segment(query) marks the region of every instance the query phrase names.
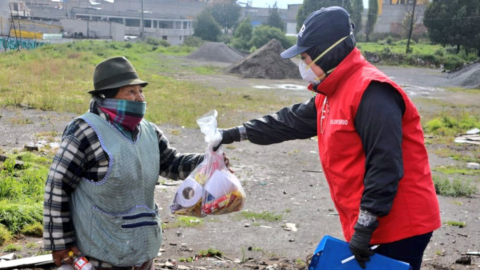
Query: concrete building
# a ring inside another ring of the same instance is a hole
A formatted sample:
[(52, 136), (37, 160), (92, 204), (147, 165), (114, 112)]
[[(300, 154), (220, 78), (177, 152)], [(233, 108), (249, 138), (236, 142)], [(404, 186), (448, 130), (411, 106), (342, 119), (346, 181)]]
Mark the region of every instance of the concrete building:
[(105, 39), (109, 39), (117, 41), (125, 41), (125, 31), (126, 27), (120, 23), (109, 21), (93, 20), (95, 21), (89, 20), (62, 19), (60, 21), (65, 37), (74, 38), (86, 38)]
[(0, 36), (8, 36), (10, 27), (10, 19), (9, 21), (10, 15), (9, 2), (7, 1), (0, 1)]
[[(70, 0), (63, 2), (51, 0), (23, 0), (30, 9), (31, 18), (67, 19), (66, 18), (85, 21), (102, 21), (123, 24), (125, 27), (124, 31), (126, 36), (141, 36), (143, 31), (143, 36), (151, 36), (169, 41), (173, 45), (182, 44), (185, 38), (193, 34), (193, 22), (195, 18), (201, 11), (207, 7), (207, 2), (203, 1), (185, 0)], [(104, 25), (96, 24), (103, 29), (96, 29), (97, 32), (107, 33), (113, 28), (118, 29), (109, 25)], [(90, 27), (86, 33), (86, 23), (81, 23), (83, 31), (73, 31), (76, 32), (83, 32), (83, 35), (95, 36)], [(68, 23), (69, 29), (67, 32), (72, 32), (72, 24)]]
[(105, 21), (123, 24), (125, 28), (125, 36), (141, 36), (143, 30), (143, 35), (147, 37), (149, 36), (166, 40), (171, 44), (174, 45), (182, 44), (186, 37), (193, 35), (193, 19), (188, 19), (179, 15), (172, 15), (160, 14), (152, 12), (143, 14), (143, 21), (141, 13), (133, 11), (125, 11), (127, 12), (116, 11), (96, 10), (85, 8), (73, 8), (71, 13), (74, 19), (88, 21)]
[(287, 10), (287, 17), (285, 21), (286, 23), (286, 32), (287, 36), (296, 36), (297, 32), (297, 24), (296, 17), (301, 4), (289, 4)]
[[(412, 11), (411, 1), (405, 0), (378, 0), (381, 1), (379, 8), (379, 15), (375, 26), (374, 33), (389, 33), (400, 34), (403, 22), (407, 14)], [(415, 9), (415, 23), (420, 26), (423, 25), (423, 16), (429, 0), (417, 0), (417, 5)], [(365, 21), (366, 19), (366, 13), (365, 15)]]

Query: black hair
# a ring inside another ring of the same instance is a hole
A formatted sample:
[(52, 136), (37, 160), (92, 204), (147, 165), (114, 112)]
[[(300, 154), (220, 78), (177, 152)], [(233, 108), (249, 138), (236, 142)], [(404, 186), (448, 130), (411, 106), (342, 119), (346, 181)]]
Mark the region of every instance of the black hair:
[(114, 88), (112, 89), (107, 89), (91, 93), (92, 97), (97, 98), (112, 98), (116, 96), (119, 91), (120, 88)]

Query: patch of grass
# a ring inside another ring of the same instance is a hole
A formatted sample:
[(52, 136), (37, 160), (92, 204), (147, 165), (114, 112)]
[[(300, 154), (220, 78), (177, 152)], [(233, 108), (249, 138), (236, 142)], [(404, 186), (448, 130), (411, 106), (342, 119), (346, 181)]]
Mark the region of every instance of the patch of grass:
[(29, 249), (34, 249), (38, 247), (37, 243), (33, 242), (29, 242), (31, 243), (27, 243), (26, 247)]
[(480, 148), (478, 147), (473, 147), (467, 151), (457, 150), (451, 148), (443, 147), (444, 148), (437, 149), (435, 152), (438, 156), (443, 157), (448, 157), (453, 159), (454, 160), (466, 162), (473, 162), (480, 163)]
[(439, 195), (454, 197), (460, 197), (464, 196), (468, 197), (477, 192), (477, 188), (475, 184), (473, 184), (468, 180), (462, 180), (458, 178), (454, 178), (451, 182), (447, 177), (433, 176), (433, 179), (436, 192)]
[(447, 221), (443, 223), (448, 226), (457, 226), (461, 228), (462, 228), (466, 226), (466, 222), (454, 221)]
[(5, 201), (0, 201), (0, 223), (4, 224), (9, 231), (13, 234), (16, 234), (21, 232), (25, 225), (39, 223), (43, 221), (43, 212), (42, 203), (27, 204), (23, 203), (13, 203), (3, 200)]
[(211, 248), (207, 249), (209, 250), (200, 250), (198, 254), (199, 255), (205, 257), (211, 257), (215, 256), (222, 257), (224, 253), (219, 250)]
[[(41, 236), (42, 228), (41, 224), (43, 220), (43, 201), (45, 181), (51, 159), (29, 152), (19, 152), (17, 151), (13, 154), (8, 156), (7, 160), (1, 165), (0, 178), (0, 223), (6, 226), (12, 235), (19, 233), (24, 229), (24, 227), (30, 225), (26, 230), (34, 235)], [(15, 166), (15, 160), (20, 160), (25, 164), (20, 168)]]
[(427, 122), (424, 128), (427, 133), (438, 135), (447, 136), (455, 136), (456, 134), (463, 133), (468, 130), (476, 127), (480, 126), (480, 115), (476, 114), (472, 114), (466, 111), (464, 111), (457, 114), (450, 115), (446, 113), (442, 115)]
[(171, 134), (178, 136), (181, 135), (181, 131), (178, 129), (173, 129), (172, 131), (171, 129)]
[(463, 204), (463, 202), (459, 201), (452, 201), (452, 204), (459, 205), (457, 206), (462, 206)]
[(43, 233), (43, 226), (41, 223), (37, 222), (37, 223), (25, 225), (21, 231), (24, 234), (30, 236), (38, 237), (42, 237)]
[(22, 249), (22, 247), (18, 245), (12, 244), (8, 244), (6, 247), (5, 245), (4, 252), (8, 252), (21, 251)]
[(252, 251), (260, 252), (264, 250), (263, 249), (259, 247), (252, 247), (251, 250)]
[(171, 223), (164, 223), (163, 226), (164, 229), (178, 228), (181, 227), (183, 228), (188, 227), (194, 227), (203, 225), (203, 220), (195, 217), (181, 216), (177, 216), (177, 218), (175, 222)]
[(301, 267), (307, 266), (306, 265), (306, 264), (303, 260), (298, 258), (298, 259), (295, 260), (295, 264)]
[(253, 212), (253, 211), (246, 210), (237, 214), (237, 216), (244, 217), (242, 218), (249, 219), (261, 220), (270, 221), (277, 221), (282, 220), (283, 216), (282, 214), (276, 214), (271, 212), (265, 211), (258, 213)]
[[(29, 152), (22, 152), (10, 156), (3, 164), (3, 170), (0, 171), (0, 200), (7, 200), (11, 203), (19, 202), (23, 203), (30, 202), (35, 203), (43, 201), (43, 195), (45, 182), (45, 178), (48, 173), (48, 165), (51, 161), (47, 158), (36, 155)], [(15, 165), (15, 160), (20, 160), (24, 162), (23, 169), (17, 169)], [(3, 205), (0, 208), (1, 209)]]
[(444, 48), (439, 45), (436, 45), (424, 43), (411, 43), (410, 48), (412, 53), (408, 54), (405, 54), (406, 40), (401, 40), (394, 42), (392, 41), (380, 40), (377, 42), (357, 42), (357, 47), (363, 52), (367, 52), (365, 51), (376, 53), (380, 56), (384, 63), (390, 64), (407, 66), (412, 65), (419, 65), (419, 59), (420, 59), (436, 66), (444, 65), (446, 69), (451, 70), (463, 66), (464, 63), (474, 61), (477, 59), (461, 54), (452, 54), (445, 52)]
[(441, 173), (449, 175), (480, 175), (480, 170), (477, 170), (465, 168), (461, 168), (457, 166), (441, 166), (434, 168), (433, 171), (441, 172)]
[[(294, 100), (275, 95), (275, 91), (257, 91), (250, 89), (216, 89), (199, 86), (198, 84), (181, 81), (164, 75), (178, 68), (182, 63), (169, 55), (186, 55), (192, 51), (194, 47), (179, 46), (159, 47), (153, 51), (153, 45), (144, 42), (134, 43), (94, 41), (80, 41), (75, 43), (47, 45), (35, 50), (3, 53), (0, 59), (0, 65), (5, 69), (0, 75), (0, 106), (18, 106), (22, 105), (44, 110), (82, 114), (87, 110), (90, 97), (86, 92), (92, 89), (92, 76), (95, 65), (110, 57), (122, 55), (127, 57), (135, 67), (140, 77), (150, 83), (145, 89), (145, 94), (148, 105), (146, 119), (156, 123), (168, 123), (188, 127), (198, 127), (195, 119), (212, 109), (216, 109), (222, 117), (218, 119), (218, 127), (238, 125), (243, 119), (239, 119), (250, 113), (270, 113), (293, 103), (303, 101), (300, 96)], [(213, 72), (215, 67), (200, 68), (201, 72)], [(19, 59), (19, 54), (25, 56)]]
[(197, 73), (201, 75), (209, 75), (218, 73), (221, 69), (220, 67), (212, 66), (197, 66), (199, 67), (194, 67), (193, 70)]

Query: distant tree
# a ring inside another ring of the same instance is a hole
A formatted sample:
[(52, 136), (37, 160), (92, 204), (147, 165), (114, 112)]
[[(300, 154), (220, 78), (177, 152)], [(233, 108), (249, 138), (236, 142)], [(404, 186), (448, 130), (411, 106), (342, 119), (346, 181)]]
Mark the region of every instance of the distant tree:
[(293, 45), (291, 41), (286, 37), (284, 32), (277, 28), (271, 27), (272, 26), (260, 25), (262, 26), (257, 26), (253, 31), (252, 39), (250, 45), (259, 48), (268, 43), (271, 39), (275, 39), (279, 41), (285, 49)]
[(236, 2), (235, 0), (225, 0), (227, 1), (222, 1), (214, 3), (209, 9), (211, 10), (211, 14), (224, 30), (224, 33), (228, 33), (228, 30), (234, 28), (236, 25), (240, 16), (241, 8)]
[(285, 31), (285, 23), (280, 16), (277, 6), (277, 2), (276, 1), (272, 7), (269, 7), (269, 15), (264, 25), (266, 25), (277, 28), (283, 31)]
[(248, 16), (240, 22), (240, 23), (235, 30), (233, 36), (231, 44), (231, 46), (240, 50), (244, 50), (246, 51), (250, 49), (249, 45), (250, 39), (251, 41), (253, 29), (250, 17)]
[(301, 27), (305, 20), (311, 13), (320, 9), (323, 7), (336, 6), (340, 6), (347, 10), (351, 15), (352, 11), (352, 5), (351, 0), (304, 0), (298, 11), (296, 19), (297, 23), (297, 32)]
[(221, 27), (217, 21), (212, 16), (209, 9), (205, 9), (198, 15), (194, 23), (194, 34), (192, 35), (199, 37), (203, 40), (210, 41), (217, 41), (218, 37), (221, 33)]
[(369, 42), (369, 36), (374, 30), (375, 25), (377, 20), (378, 12), (378, 4), (377, 0), (369, 0), (369, 6), (367, 14), (367, 19), (365, 31), (366, 38), (366, 42)]
[(417, 2), (417, 0), (413, 0), (412, 7), (412, 12), (408, 13), (407, 12), (408, 20), (408, 24), (407, 22), (408, 28), (408, 32), (406, 50), (406, 54), (410, 53), (411, 51), (410, 47), (410, 43), (414, 27), (415, 23), (415, 13)]
[(476, 49), (480, 55), (480, 1), (476, 0), (435, 0), (426, 7), (423, 24), (427, 27), (430, 40), (435, 43), (443, 45), (452, 45), (457, 47), (457, 54), (463, 45), (466, 49)]
[(364, 11), (364, 9), (363, 0), (353, 0), (352, 5), (351, 21), (355, 24), (354, 33), (356, 34), (360, 32), (362, 28), (362, 15)]

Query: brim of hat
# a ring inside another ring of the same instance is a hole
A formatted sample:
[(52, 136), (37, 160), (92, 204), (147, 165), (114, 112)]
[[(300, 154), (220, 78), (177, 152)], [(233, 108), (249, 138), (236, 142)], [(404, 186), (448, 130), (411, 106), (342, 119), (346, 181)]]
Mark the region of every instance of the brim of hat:
[(304, 52), (310, 48), (310, 47), (299, 46), (297, 45), (293, 45), (293, 46), (289, 48), (280, 54), (282, 58), (286, 59), (291, 58), (295, 56)]
[(100, 92), (106, 90), (118, 88), (125, 86), (132, 85), (140, 85), (143, 87), (144, 87), (148, 85), (148, 82), (138, 79), (132, 79), (134, 80), (120, 81), (107, 87), (100, 89), (92, 90), (88, 92), (90, 94)]

